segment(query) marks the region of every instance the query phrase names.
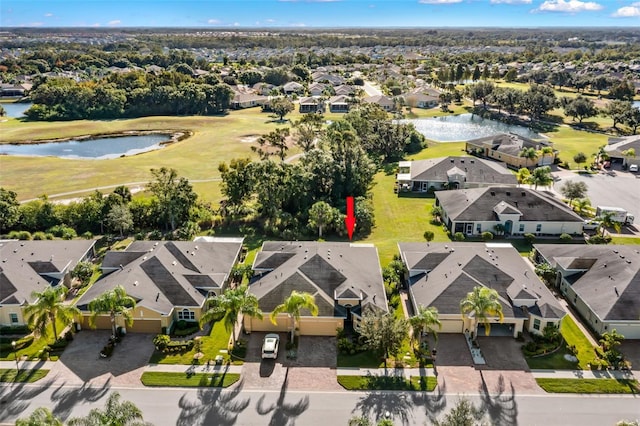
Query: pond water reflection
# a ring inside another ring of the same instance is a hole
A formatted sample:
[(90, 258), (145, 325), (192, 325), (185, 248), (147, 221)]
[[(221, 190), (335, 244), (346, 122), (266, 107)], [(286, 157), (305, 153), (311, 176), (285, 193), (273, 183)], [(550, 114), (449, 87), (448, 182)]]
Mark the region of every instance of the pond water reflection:
[(495, 120), (483, 118), (477, 115), (469, 114), (456, 115), (430, 118), (400, 120), (400, 122), (406, 122), (413, 123), (417, 130), (427, 138), (433, 140), (440, 142), (464, 141), (482, 137), (490, 136), (495, 134), (512, 132), (533, 139), (541, 139), (539, 134), (526, 127), (508, 124)]
[(51, 142), (32, 144), (0, 144), (0, 155), (47, 156), (55, 156), (63, 158), (80, 159), (104, 159), (115, 158), (125, 155), (132, 155), (162, 148), (162, 143), (169, 140), (170, 136), (163, 134), (149, 134), (145, 135), (137, 135), (110, 137), (102, 137), (78, 140), (70, 140), (62, 142)]

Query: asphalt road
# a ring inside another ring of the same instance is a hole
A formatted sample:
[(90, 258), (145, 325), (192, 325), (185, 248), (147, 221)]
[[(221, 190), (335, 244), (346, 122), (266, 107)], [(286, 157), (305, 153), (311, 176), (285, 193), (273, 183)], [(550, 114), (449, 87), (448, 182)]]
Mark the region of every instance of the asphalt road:
[[(131, 401), (143, 411), (145, 420), (158, 426), (169, 425), (185, 426), (206, 425), (271, 425), (275, 426), (298, 425), (345, 425), (351, 416), (365, 414), (375, 420), (388, 412), (395, 425), (422, 425), (431, 423), (431, 419), (440, 418), (454, 406), (459, 399), (459, 395), (441, 395), (437, 393), (369, 392), (274, 392), (239, 390), (159, 388), (137, 389), (126, 388), (54, 387), (43, 385), (1, 386), (0, 422), (10, 424), (18, 417), (24, 417), (41, 405), (48, 407), (58, 416), (64, 419), (87, 414), (91, 408), (102, 407), (109, 393), (114, 390), (120, 392), (122, 399)], [(475, 405), (483, 408), (487, 421), (493, 425), (570, 425), (592, 426), (614, 425), (619, 419), (640, 419), (640, 402), (637, 396), (544, 395), (540, 396), (514, 395), (507, 390), (500, 395), (467, 395)]]
[(599, 205), (621, 207), (634, 215), (636, 219), (635, 223), (640, 223), (640, 178), (632, 173), (620, 171), (613, 171), (608, 173), (588, 174), (580, 174), (564, 171), (553, 172), (553, 175), (561, 180), (554, 181), (554, 190), (560, 192), (560, 188), (568, 181), (585, 182), (588, 189), (587, 196), (590, 200), (593, 208)]

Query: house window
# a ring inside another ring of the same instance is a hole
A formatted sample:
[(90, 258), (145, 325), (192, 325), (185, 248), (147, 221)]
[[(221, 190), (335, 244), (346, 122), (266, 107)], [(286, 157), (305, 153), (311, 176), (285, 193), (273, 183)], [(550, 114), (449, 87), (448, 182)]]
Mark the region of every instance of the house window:
[(191, 321), (195, 320), (195, 314), (194, 312), (187, 309), (183, 309), (182, 311), (178, 311), (178, 320), (191, 320)]
[(540, 327), (541, 323), (539, 319), (534, 319), (533, 326), (534, 329), (536, 330), (540, 330)]
[(482, 230), (481, 224), (477, 224), (476, 231), (478, 234), (481, 233), (481, 228)]
[(541, 224), (537, 224), (536, 227), (536, 232), (541, 232), (541, 228), (542, 226)]
[(519, 227), (519, 232), (524, 232), (525, 225), (524, 224), (520, 224)]
[(15, 313), (9, 313), (10, 321), (12, 324), (17, 324), (18, 322), (18, 315)]

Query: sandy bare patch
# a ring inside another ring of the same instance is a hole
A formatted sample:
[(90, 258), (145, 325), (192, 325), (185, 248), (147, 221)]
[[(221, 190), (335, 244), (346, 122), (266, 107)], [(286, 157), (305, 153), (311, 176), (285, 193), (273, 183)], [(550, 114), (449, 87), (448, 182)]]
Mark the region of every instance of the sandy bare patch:
[(256, 142), (259, 137), (259, 135), (248, 135), (241, 137), (240, 140), (241, 143), (252, 143)]

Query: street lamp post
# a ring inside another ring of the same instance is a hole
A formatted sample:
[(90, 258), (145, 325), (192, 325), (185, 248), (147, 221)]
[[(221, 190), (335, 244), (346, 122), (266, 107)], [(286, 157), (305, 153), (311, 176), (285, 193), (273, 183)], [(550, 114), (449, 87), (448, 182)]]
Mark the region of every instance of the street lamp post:
[(13, 349), (16, 366), (17, 373), (18, 375), (20, 371), (19, 366), (17, 355), (16, 346), (17, 344), (15, 340), (11, 342), (11, 344)]

